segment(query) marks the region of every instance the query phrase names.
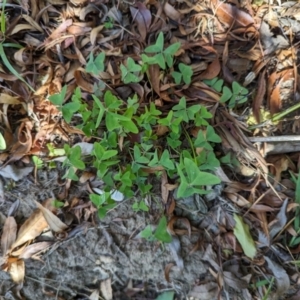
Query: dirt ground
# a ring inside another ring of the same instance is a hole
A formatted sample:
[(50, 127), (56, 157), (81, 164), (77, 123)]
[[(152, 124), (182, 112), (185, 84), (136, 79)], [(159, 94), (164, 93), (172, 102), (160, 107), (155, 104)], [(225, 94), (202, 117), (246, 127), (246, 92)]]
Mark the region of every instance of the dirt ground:
[[(66, 299), (88, 299), (92, 292), (99, 287), (100, 282), (110, 278), (114, 293), (113, 299), (154, 299), (163, 291), (172, 290), (176, 291), (178, 299), (185, 299), (193, 284), (208, 272), (206, 267), (201, 260), (203, 253), (199, 249), (190, 254), (199, 237), (197, 234), (192, 234), (191, 238), (184, 236), (178, 238), (170, 245), (163, 247), (154, 242), (147, 241), (138, 237), (139, 232), (154, 221), (149, 213), (135, 212), (131, 208), (133, 201), (124, 201), (102, 221), (95, 220), (96, 224), (88, 223), (82, 223), (65, 239), (56, 238), (56, 243), (45, 253), (41, 256), (41, 260), (26, 259), (25, 280), (21, 294), (24, 299)], [(59, 172), (54, 170), (50, 172), (44, 171), (38, 171), (38, 184), (34, 183), (34, 179), (29, 177), (17, 183), (15, 187), (11, 188), (7, 179), (3, 180), (4, 189), (12, 188), (5, 192), (5, 201), (2, 202), (0, 227), (2, 227), (8, 211), (12, 203), (19, 199), (20, 205), (15, 217), (19, 226), (29, 216), (35, 208), (34, 200), (39, 201), (58, 195), (60, 188), (58, 184)], [(16, 291), (8, 273), (0, 271), (0, 291), (1, 299), (19, 299)], [(73, 197), (73, 195), (84, 196), (80, 186), (73, 186), (69, 198)], [(166, 279), (165, 269), (170, 263), (174, 264), (168, 275), (169, 283)], [(181, 247), (178, 253), (174, 249), (174, 243)], [(152, 200), (152, 207), (157, 206), (158, 201)], [(183, 261), (183, 268), (175, 266)]]

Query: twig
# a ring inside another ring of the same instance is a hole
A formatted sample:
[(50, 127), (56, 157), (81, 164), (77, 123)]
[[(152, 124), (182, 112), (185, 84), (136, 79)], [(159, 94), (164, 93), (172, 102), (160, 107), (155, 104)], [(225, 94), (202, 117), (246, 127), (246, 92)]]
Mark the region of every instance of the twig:
[(298, 135), (287, 135), (285, 136), (278, 136), (260, 137), (249, 137), (249, 141), (253, 143), (260, 142), (289, 142), (300, 141), (300, 136)]

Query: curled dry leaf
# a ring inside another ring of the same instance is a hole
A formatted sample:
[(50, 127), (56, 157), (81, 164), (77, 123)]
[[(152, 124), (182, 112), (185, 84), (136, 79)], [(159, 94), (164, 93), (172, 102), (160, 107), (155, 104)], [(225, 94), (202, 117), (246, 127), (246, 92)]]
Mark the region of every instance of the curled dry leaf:
[(69, 227), (65, 224), (55, 215), (48, 209), (36, 201), (34, 201), (39, 209), (40, 209), (49, 226), (54, 232), (58, 233), (62, 232), (68, 228)]
[(204, 72), (197, 77), (201, 80), (206, 79), (212, 79), (218, 76), (219, 72), (220, 73), (221, 67), (218, 56), (214, 61), (212, 61)]
[(261, 120), (260, 119), (261, 116), (260, 111), (266, 91), (266, 81), (265, 77), (266, 69), (261, 73), (260, 73), (258, 81), (258, 86), (255, 97), (253, 100), (253, 113), (257, 122), (260, 123)]

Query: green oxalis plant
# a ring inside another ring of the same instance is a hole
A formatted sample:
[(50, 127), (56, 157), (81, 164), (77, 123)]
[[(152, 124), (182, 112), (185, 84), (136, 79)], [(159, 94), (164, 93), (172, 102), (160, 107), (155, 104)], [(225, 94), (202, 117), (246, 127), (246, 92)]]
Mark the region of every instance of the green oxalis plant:
[(215, 79), (209, 80), (204, 80), (205, 83), (214, 89), (218, 92), (222, 92), (222, 97), (221, 95), (220, 102), (223, 103), (228, 103), (228, 107), (233, 109), (236, 105), (241, 104), (247, 101), (249, 92), (248, 90), (237, 82), (235, 80), (232, 84), (231, 88), (225, 85), (223, 79), (213, 78)]
[[(64, 150), (67, 157), (63, 165), (67, 167), (65, 177), (78, 181), (78, 170), (84, 170), (87, 166), (93, 166), (97, 171), (97, 175), (104, 183), (104, 191), (101, 195), (97, 194), (90, 194), (90, 200), (97, 206), (99, 218), (103, 218), (117, 203), (111, 199), (113, 191), (117, 191), (128, 198), (135, 197), (138, 191), (141, 199), (153, 191), (148, 169), (159, 170), (163, 167), (171, 181), (179, 183), (177, 197), (187, 197), (197, 193), (203, 194), (207, 193), (205, 186), (220, 183), (220, 179), (211, 173), (220, 164), (213, 151), (213, 146), (222, 141), (208, 121), (212, 116), (205, 107), (198, 104), (188, 106), (184, 97), (165, 115), (152, 103), (141, 110), (136, 95), (123, 102), (110, 91), (104, 92), (104, 86), (101, 81), (95, 88), (95, 92), (92, 96), (93, 101), (89, 104), (83, 100), (80, 89), (76, 88), (70, 102), (64, 104), (66, 93), (66, 86), (62, 89), (61, 93), (50, 96), (50, 101), (59, 107), (66, 122), (71, 122), (76, 112), (77, 122), (80, 115), (79, 128), (89, 137), (97, 136), (91, 156), (83, 157), (79, 146), (72, 147), (65, 145)], [(141, 80), (143, 72), (147, 72), (148, 65), (157, 64), (164, 70), (168, 67), (173, 68), (174, 56), (180, 47), (180, 43), (176, 43), (164, 49), (163, 33), (160, 33), (155, 44), (146, 48), (145, 52), (153, 56), (142, 55), (142, 67), (131, 58), (127, 58), (126, 65), (120, 65), (122, 79), (124, 83), (137, 82)], [(166, 230), (167, 222), (163, 217), (154, 232), (149, 226), (142, 232), (142, 236), (149, 239), (157, 239), (164, 242), (170, 242), (170, 236)], [(104, 71), (105, 55), (95, 57), (91, 54), (85, 70), (93, 74)], [(179, 72), (175, 71), (171, 74), (177, 83), (182, 81), (186, 84), (191, 83), (192, 69), (184, 64), (178, 64)], [(148, 211), (149, 208), (144, 200), (140, 201), (136, 200), (132, 207), (136, 211)], [(199, 129), (196, 137), (191, 136), (186, 129), (194, 125)], [(165, 136), (159, 137), (155, 130), (162, 126), (166, 129)], [(122, 147), (118, 146), (121, 138), (123, 142)], [(161, 172), (157, 171), (154, 175), (159, 176)]]

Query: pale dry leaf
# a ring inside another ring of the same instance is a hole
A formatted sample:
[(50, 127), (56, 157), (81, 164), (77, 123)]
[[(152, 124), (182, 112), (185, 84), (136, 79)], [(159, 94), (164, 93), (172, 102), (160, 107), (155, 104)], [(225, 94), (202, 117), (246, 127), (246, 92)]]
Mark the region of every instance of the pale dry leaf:
[(49, 248), (53, 243), (48, 241), (44, 241), (44, 242), (35, 243), (27, 246), (22, 252), (19, 256), (20, 259), (27, 259), (35, 256), (37, 253)]
[(25, 275), (25, 264), (23, 260), (18, 260), (11, 263), (8, 271), (13, 281), (18, 284), (22, 283), (24, 279)]
[(270, 227), (269, 236), (270, 234), (270, 239), (272, 240), (275, 236), (285, 225), (287, 221), (286, 210), (288, 202), (288, 199), (285, 199), (285, 200), (281, 207), (279, 212), (276, 216), (276, 220)]
[(65, 224), (55, 215), (48, 209), (36, 201), (34, 201), (39, 209), (41, 210), (48, 224), (52, 231), (58, 233), (62, 232), (68, 228), (69, 227)]
[(17, 233), (17, 224), (14, 218), (10, 216), (6, 218), (2, 231), (1, 242), (1, 250), (3, 255), (6, 255), (7, 251), (10, 250), (12, 245), (16, 239)]
[(215, 282), (210, 281), (210, 282), (196, 286), (195, 285), (189, 293), (190, 298), (191, 297), (194, 297), (198, 299), (204, 300), (208, 300), (215, 299), (218, 293), (218, 284)]
[(111, 279), (109, 278), (103, 281), (101, 281), (100, 286), (101, 293), (105, 300), (112, 300), (113, 298), (113, 296), (111, 284)]
[(90, 296), (89, 295), (89, 300), (98, 300), (99, 298), (99, 290), (94, 290)]
[(48, 224), (41, 211), (42, 210), (36, 209), (30, 216), (21, 227), (18, 232), (17, 238), (15, 242), (13, 244), (11, 248), (12, 249), (13, 249), (29, 241), (34, 239), (42, 233), (44, 229), (48, 228)]
[(175, 236), (173, 236), (172, 242), (167, 244), (170, 250), (178, 268), (181, 270), (185, 269), (184, 268), (184, 263), (182, 257), (180, 255), (180, 243), (179, 239)]
[(0, 170), (0, 175), (6, 178), (9, 178), (13, 180), (14, 181), (18, 181), (22, 179), (32, 172), (33, 171), (33, 167), (30, 167), (18, 168), (14, 165), (7, 165), (1, 169)]
[(271, 296), (275, 300), (278, 299), (289, 289), (290, 285), (290, 280), (288, 275), (284, 269), (283, 268), (283, 267), (271, 260), (269, 257), (265, 256), (264, 257), (268, 264), (269, 269), (270, 269), (275, 277), (277, 285), (277, 289), (275, 294)]
[(242, 291), (240, 290), (245, 289), (248, 287), (248, 283), (246, 281), (235, 276), (232, 272), (224, 271), (223, 274), (223, 278), (225, 283), (232, 288), (237, 291)]

